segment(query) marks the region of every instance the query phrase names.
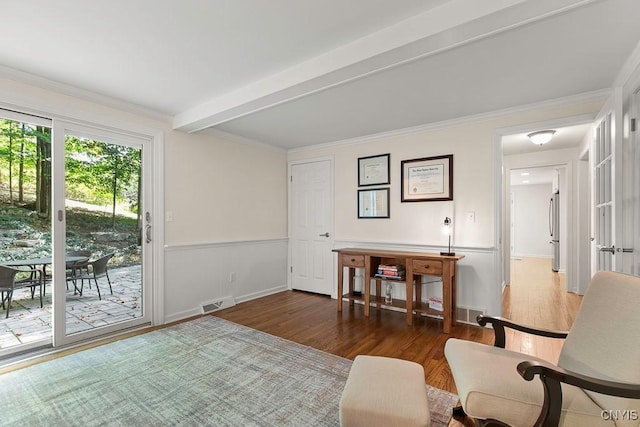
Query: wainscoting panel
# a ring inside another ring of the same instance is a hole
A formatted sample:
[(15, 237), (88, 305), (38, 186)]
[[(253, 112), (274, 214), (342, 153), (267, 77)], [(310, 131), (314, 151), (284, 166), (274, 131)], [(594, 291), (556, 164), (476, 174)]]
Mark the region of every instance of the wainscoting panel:
[(288, 239), (233, 242), (221, 242), (200, 244), (165, 246), (165, 323), (197, 315), (202, 313), (202, 305), (218, 301), (225, 301), (225, 306), (257, 298), (287, 289), (287, 267)]

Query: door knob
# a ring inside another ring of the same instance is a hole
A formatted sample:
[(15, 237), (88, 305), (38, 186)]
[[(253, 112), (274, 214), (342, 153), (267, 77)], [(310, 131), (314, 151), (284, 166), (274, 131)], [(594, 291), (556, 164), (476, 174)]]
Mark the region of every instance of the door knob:
[(598, 249), (602, 252), (610, 252), (611, 254), (615, 254), (616, 250), (615, 246), (611, 246), (613, 247), (602, 247)]
[(327, 237), (327, 239), (330, 235), (329, 232), (327, 232), (323, 234), (318, 235), (321, 237)]

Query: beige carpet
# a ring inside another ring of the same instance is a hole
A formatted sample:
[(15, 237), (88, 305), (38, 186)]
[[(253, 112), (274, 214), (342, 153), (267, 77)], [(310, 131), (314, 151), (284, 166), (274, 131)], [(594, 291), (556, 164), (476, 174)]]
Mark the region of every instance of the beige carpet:
[[(211, 316), (201, 318), (80, 352), (0, 376), (3, 425), (148, 426), (182, 425), (187, 426), (335, 426), (339, 425), (338, 404), (351, 364), (349, 360)], [(444, 391), (428, 387), (433, 426), (447, 425), (456, 396)]]

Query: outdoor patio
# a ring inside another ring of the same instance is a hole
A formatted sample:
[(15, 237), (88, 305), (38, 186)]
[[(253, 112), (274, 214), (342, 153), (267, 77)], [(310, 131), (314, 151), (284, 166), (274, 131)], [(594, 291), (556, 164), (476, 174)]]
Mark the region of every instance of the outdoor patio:
[[(70, 285), (67, 294), (67, 333), (71, 334), (128, 320), (142, 315), (141, 274), (140, 265), (120, 268), (110, 268), (108, 272), (113, 287), (113, 295), (110, 294), (106, 278), (98, 278), (102, 300), (99, 300), (97, 290), (93, 281), (90, 289), (86, 281), (82, 296), (73, 294), (73, 286)], [(0, 349), (11, 347), (48, 338), (52, 335), (51, 325), (52, 315), (51, 297), (52, 291), (51, 284), (47, 283), (46, 294), (43, 300), (44, 307), (40, 308), (39, 299), (36, 292), (35, 298), (31, 300), (30, 289), (23, 289), (15, 292), (8, 319), (5, 310), (0, 310)]]

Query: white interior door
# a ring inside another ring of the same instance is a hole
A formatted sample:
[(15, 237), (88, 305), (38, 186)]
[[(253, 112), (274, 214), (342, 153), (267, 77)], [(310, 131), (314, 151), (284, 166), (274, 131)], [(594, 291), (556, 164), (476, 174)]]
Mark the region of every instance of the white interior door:
[(290, 192), (291, 196), (291, 236), (290, 253), (291, 267), (290, 271), (292, 288), (327, 295), (331, 295), (333, 291), (333, 261), (332, 251), (333, 244), (332, 171), (332, 165), (330, 160), (323, 160), (314, 162), (295, 164), (291, 166)]
[(613, 229), (614, 225), (614, 196), (612, 174), (614, 158), (612, 131), (612, 112), (608, 112), (596, 127), (594, 138), (594, 162), (593, 166), (594, 200), (594, 249), (595, 271), (613, 271), (614, 254), (615, 254)]
[(621, 271), (622, 267), (621, 258), (623, 228), (621, 198), (623, 170), (621, 134), (620, 129), (621, 111), (616, 111), (606, 106), (595, 131), (593, 146), (592, 180), (593, 184), (593, 207), (594, 211), (593, 220), (593, 274), (598, 271)]

